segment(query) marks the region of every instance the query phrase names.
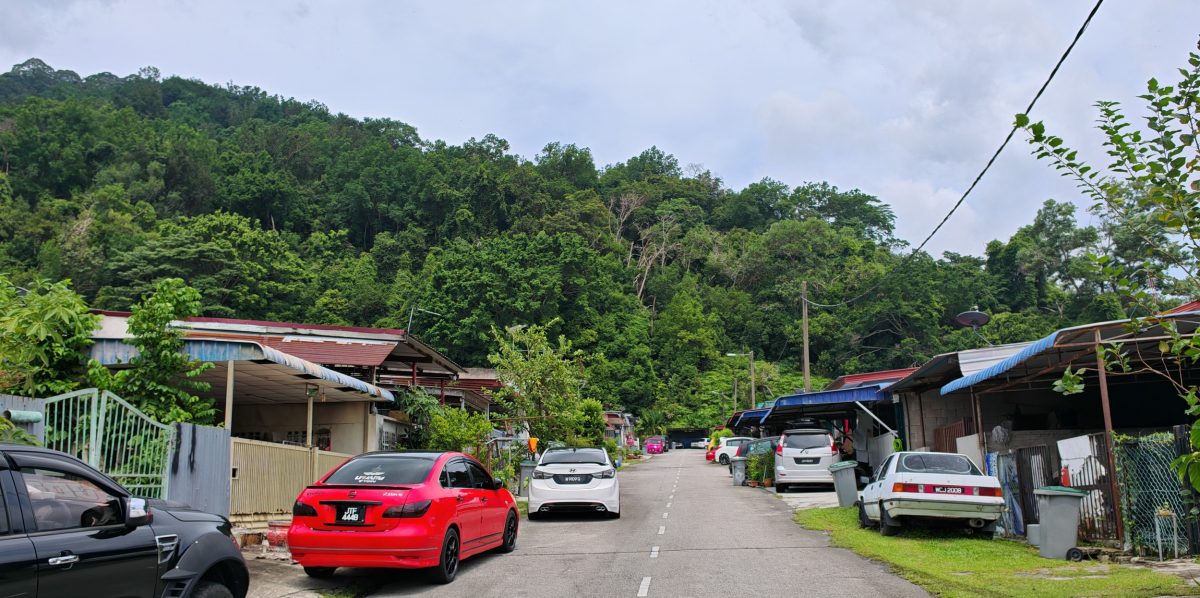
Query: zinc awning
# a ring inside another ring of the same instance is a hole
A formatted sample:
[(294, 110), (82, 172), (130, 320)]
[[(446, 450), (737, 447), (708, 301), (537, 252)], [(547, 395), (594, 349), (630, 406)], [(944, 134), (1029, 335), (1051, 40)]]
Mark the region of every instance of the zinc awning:
[[(364, 381), (254, 342), (224, 339), (194, 339), (184, 339), (183, 351), (195, 360), (220, 364), (232, 361), (236, 363), (235, 372), (239, 403), (306, 403), (305, 384), (322, 388), (327, 401), (393, 401), (392, 392)], [(96, 339), (91, 349), (91, 356), (105, 366), (118, 367), (128, 364), (138, 353), (137, 349), (121, 339)], [(219, 366), (210, 369), (198, 378), (214, 386), (207, 396), (219, 399), (224, 393), (226, 370)]]
[(837, 413), (852, 411), (856, 408), (862, 409), (874, 419), (887, 428), (865, 405), (883, 400), (891, 401), (891, 395), (877, 386), (858, 387), (798, 394), (781, 397), (777, 400), (764, 421), (765, 424), (782, 426), (804, 414), (815, 415)]
[(749, 410), (742, 412), (732, 427), (737, 428), (751, 426), (761, 426), (770, 410), (770, 408)]

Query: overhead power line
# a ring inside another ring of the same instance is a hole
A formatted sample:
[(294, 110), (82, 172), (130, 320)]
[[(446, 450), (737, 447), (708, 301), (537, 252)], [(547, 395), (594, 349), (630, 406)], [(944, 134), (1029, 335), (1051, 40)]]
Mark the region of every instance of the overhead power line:
[[(923, 241), (920, 245), (863, 292), (837, 303), (827, 304), (820, 303), (804, 298), (804, 302), (813, 307), (833, 308), (848, 305), (869, 295), (908, 264), (916, 256), (921, 252), (928, 243), (942, 228), (969, 196), (1007, 146), (1019, 127), (1015, 123), (1003, 141), (973, 181), (949, 211)], [(1041, 97), (1096, 15), (1104, 0), (1098, 0), (1055, 65), (1047, 78), (1023, 112), (1029, 115)]]

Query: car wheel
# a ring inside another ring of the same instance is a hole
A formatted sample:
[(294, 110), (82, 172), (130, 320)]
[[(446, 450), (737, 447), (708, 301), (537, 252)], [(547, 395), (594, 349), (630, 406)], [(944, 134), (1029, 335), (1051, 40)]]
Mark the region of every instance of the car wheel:
[(863, 503), (859, 501), (858, 508), (858, 516), (860, 528), (866, 529), (869, 528), (874, 527), (875, 523), (868, 517)]
[(778, 493), (783, 493), (788, 489), (788, 485), (776, 483), (774, 486), (775, 491)]
[(722, 465), (728, 465), (730, 462), (728, 455), (721, 454), (719, 458), (719, 463)]
[(517, 514), (511, 510), (507, 516), (503, 534), (503, 543), (497, 551), (501, 553), (510, 553), (514, 551), (516, 546), (518, 527)]
[(225, 586), (215, 582), (200, 582), (190, 595), (193, 598), (233, 598), (233, 594), (231, 590)]
[(619, 510), (617, 511), (610, 511), (609, 510), (608, 515), (610, 519), (618, 519), (622, 516)]
[(330, 577), (335, 573), (336, 569), (335, 567), (304, 567), (305, 573), (310, 577), (321, 579)]
[(538, 512), (534, 511), (529, 511), (526, 516), (528, 520), (532, 521), (540, 519), (542, 515)]
[(448, 584), (454, 580), (458, 571), (460, 548), (458, 531), (454, 528), (448, 529), (442, 544), (439, 563), (432, 572), (434, 582), (441, 584)]
[(880, 534), (883, 536), (896, 536), (900, 531), (900, 525), (890, 516), (889, 516), (881, 502), (879, 506), (880, 514), (879, 524)]

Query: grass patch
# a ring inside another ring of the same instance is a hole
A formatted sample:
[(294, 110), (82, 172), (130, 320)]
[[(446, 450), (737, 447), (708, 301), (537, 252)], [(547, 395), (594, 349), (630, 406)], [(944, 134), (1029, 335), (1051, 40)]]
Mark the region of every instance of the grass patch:
[(876, 529), (859, 529), (856, 508), (824, 508), (798, 511), (794, 520), (804, 527), (831, 532), (833, 545), (847, 548), (863, 556), (890, 564), (898, 574), (938, 596), (953, 597), (985, 596), (994, 597), (1031, 597), (1114, 596), (1127, 597), (1175, 595), (1188, 595), (1188, 589), (1179, 578), (1140, 568), (1088, 561), (1073, 563), (1040, 558), (1034, 548), (1015, 541), (966, 537), (955, 530), (906, 530), (896, 537), (882, 537)]
[(528, 510), (528, 499), (524, 500), (516, 499), (516, 505), (520, 516), (527, 516)]

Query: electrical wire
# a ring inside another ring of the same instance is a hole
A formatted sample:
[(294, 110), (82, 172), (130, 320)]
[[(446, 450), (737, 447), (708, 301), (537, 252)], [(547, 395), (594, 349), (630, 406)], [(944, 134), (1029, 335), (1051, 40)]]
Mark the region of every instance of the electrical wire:
[[(1003, 141), (973, 181), (946, 215), (920, 244), (898, 264), (882, 276), (866, 290), (855, 296), (837, 303), (827, 304), (815, 302), (807, 298), (803, 298), (804, 302), (813, 307), (834, 308), (848, 305), (872, 293), (909, 263), (912, 259), (920, 253), (928, 243), (941, 229), (965, 201), (992, 166), (1014, 136), (1019, 127), (1015, 123)], [(1047, 78), (1023, 112), (1029, 115), (1045, 91), (1090, 24), (1104, 0), (1098, 0), (1055, 65)]]

